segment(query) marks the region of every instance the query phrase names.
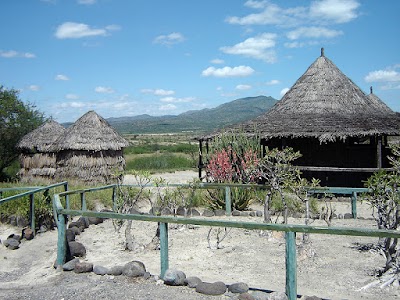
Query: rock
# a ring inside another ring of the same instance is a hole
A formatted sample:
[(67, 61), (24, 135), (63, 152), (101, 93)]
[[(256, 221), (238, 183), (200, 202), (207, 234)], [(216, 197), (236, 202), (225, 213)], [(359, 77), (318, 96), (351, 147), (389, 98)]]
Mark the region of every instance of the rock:
[(250, 211), (249, 214), (250, 217), (255, 217), (256, 216), (256, 212), (254, 211)]
[(202, 282), (200, 278), (193, 276), (192, 277), (188, 277), (185, 279), (185, 283), (188, 287), (192, 288), (196, 288), (197, 285)]
[(269, 294), (261, 291), (255, 291), (250, 294), (253, 296), (254, 300), (269, 300)]
[(107, 274), (110, 275), (118, 276), (122, 274), (123, 272), (123, 268), (125, 267), (121, 266), (114, 266), (110, 268)]
[(164, 282), (164, 284), (172, 286), (181, 286), (185, 285), (185, 281), (186, 277), (185, 273), (179, 270), (172, 269), (168, 269), (165, 273), (163, 278)]
[(80, 235), (82, 231), (81, 228), (80, 228), (76, 226), (71, 226), (73, 227), (70, 227), (66, 230), (70, 230), (69, 229), (74, 232), (75, 235)]
[(143, 276), (143, 279), (147, 280), (151, 278), (151, 273), (146, 271)]
[(33, 230), (29, 227), (27, 227), (22, 230), (22, 238), (25, 238), (27, 240), (32, 240), (34, 238), (34, 234)]
[(74, 272), (77, 273), (83, 273), (92, 272), (93, 270), (93, 265), (92, 263), (84, 262), (77, 262), (75, 265)]
[(15, 250), (19, 248), (20, 242), (17, 240), (12, 238), (8, 238), (7, 240), (3, 242), (4, 246), (11, 250)]
[(322, 298), (315, 296), (310, 296), (304, 295), (299, 299), (302, 300), (322, 300)]
[(101, 223), (103, 223), (104, 220), (102, 218), (96, 217), (88, 217), (89, 226), (90, 225), (97, 225)]
[(170, 208), (166, 207), (162, 209), (161, 214), (162, 215), (172, 215), (172, 212)]
[(240, 211), (236, 210), (233, 210), (232, 215), (233, 216), (240, 216), (241, 212), (240, 214)]
[(256, 211), (256, 216), (258, 217), (262, 217), (263, 216), (263, 212), (259, 210)]
[(228, 286), (228, 291), (231, 291), (229, 292), (240, 294), (248, 292), (249, 288), (249, 287), (246, 283), (240, 282), (239, 283), (235, 283)]
[[(66, 231), (67, 242), (75, 241), (75, 237), (76, 235), (75, 231), (71, 228), (68, 228)], [(77, 228), (76, 226), (75, 228)]]
[(39, 229), (39, 233), (44, 233), (48, 231), (48, 229), (45, 225), (41, 225)]
[(271, 294), (270, 292), (268, 299), (271, 300), (288, 300), (288, 298), (286, 294), (282, 292), (272, 292)]
[(146, 271), (145, 265), (142, 262), (138, 261), (133, 261), (124, 265), (123, 269), (122, 274), (129, 277), (136, 277), (143, 276)]
[(255, 298), (250, 294), (246, 292), (247, 293), (243, 293), (238, 296), (238, 300), (255, 300)]
[(179, 206), (176, 211), (176, 215), (184, 216), (185, 214), (185, 208), (181, 206)]
[(84, 257), (86, 254), (86, 249), (83, 244), (75, 241), (70, 241), (72, 242), (68, 242), (69, 249), (70, 251), (70, 255), (73, 257)]
[(97, 275), (105, 275), (109, 273), (109, 269), (105, 267), (96, 265), (93, 268), (93, 272)]
[(244, 217), (248, 217), (249, 216), (249, 212), (247, 211), (241, 211), (240, 214), (240, 216)]
[(203, 282), (199, 283), (196, 287), (196, 292), (207, 295), (221, 295), (225, 293), (227, 289), (225, 283), (218, 281), (219, 282), (209, 283)]
[(215, 212), (209, 209), (205, 209), (203, 212), (202, 216), (208, 217), (212, 217), (216, 214), (213, 213)]
[(19, 243), (21, 240), (21, 236), (20, 235), (12, 234), (8, 236), (8, 239), (13, 239), (18, 241)]
[(190, 210), (189, 208), (189, 212), (188, 214), (192, 216), (199, 216), (201, 215), (199, 211), (197, 209), (191, 208)]
[(354, 216), (350, 213), (345, 213), (344, 215), (344, 219), (352, 219), (353, 217)]
[(225, 216), (225, 212), (226, 214), (225, 210), (220, 209), (216, 209), (214, 212), (215, 216)]
[(63, 270), (66, 271), (70, 271), (74, 270), (75, 266), (79, 261), (79, 258), (75, 258), (65, 263), (62, 267)]

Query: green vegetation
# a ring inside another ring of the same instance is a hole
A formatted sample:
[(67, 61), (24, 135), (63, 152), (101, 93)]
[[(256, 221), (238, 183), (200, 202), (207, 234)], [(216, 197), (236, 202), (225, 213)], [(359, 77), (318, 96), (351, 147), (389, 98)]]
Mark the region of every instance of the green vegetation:
[(194, 169), (196, 162), (189, 158), (184, 156), (170, 153), (162, 153), (160, 154), (156, 154), (141, 156), (137, 156), (127, 160), (126, 166), (126, 170), (128, 173), (132, 170), (139, 170), (148, 171), (152, 173), (161, 172), (172, 172), (178, 170), (183, 170)]

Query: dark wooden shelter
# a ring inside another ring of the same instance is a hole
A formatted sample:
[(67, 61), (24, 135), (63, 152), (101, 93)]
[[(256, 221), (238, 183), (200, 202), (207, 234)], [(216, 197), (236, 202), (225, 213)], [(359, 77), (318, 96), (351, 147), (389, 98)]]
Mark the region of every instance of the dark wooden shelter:
[[(248, 135), (260, 134), (262, 147), (276, 148), (291, 147), (301, 152), (302, 157), (295, 161), (306, 178), (317, 178), (321, 180), (321, 185), (357, 187), (363, 186), (363, 180), (367, 179), (374, 171), (390, 167), (387, 157), (390, 151), (388, 147), (388, 136), (400, 136), (400, 117), (371, 92), (368, 96), (330, 60), (325, 55), (322, 47), (321, 54), (283, 97), (269, 111), (255, 119), (225, 130), (230, 131), (239, 130)], [(215, 133), (201, 138), (200, 143), (202, 150), (202, 143), (209, 140), (219, 133)], [(201, 169), (202, 162), (198, 165)]]

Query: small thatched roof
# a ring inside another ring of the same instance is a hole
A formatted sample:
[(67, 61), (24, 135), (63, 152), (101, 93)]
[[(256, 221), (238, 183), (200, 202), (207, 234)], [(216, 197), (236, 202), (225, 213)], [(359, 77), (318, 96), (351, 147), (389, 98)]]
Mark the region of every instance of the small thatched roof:
[(17, 148), (21, 150), (26, 150), (30, 152), (43, 152), (41, 153), (51, 152), (51, 148), (52, 146), (59, 136), (63, 134), (65, 130), (65, 128), (54, 120), (49, 120), (36, 129), (31, 132), (27, 134), (21, 139), (17, 145)]
[(106, 150), (120, 150), (130, 144), (112, 128), (106, 120), (93, 111), (89, 111), (81, 117), (61, 135), (55, 144), (54, 147), (56, 151), (69, 150), (99, 151)]
[[(254, 134), (255, 127), (261, 138), (285, 137), (289, 138), (310, 137), (318, 138), (321, 142), (332, 141), (349, 137), (356, 137), (376, 135), (400, 135), (400, 118), (377, 97), (366, 96), (363, 91), (338, 69), (336, 65), (324, 55), (323, 48), (320, 55), (316, 60), (296, 82), (280, 101), (275, 104), (268, 112), (252, 120), (230, 129), (240, 130), (248, 134)], [(206, 139), (214, 135), (209, 135)]]

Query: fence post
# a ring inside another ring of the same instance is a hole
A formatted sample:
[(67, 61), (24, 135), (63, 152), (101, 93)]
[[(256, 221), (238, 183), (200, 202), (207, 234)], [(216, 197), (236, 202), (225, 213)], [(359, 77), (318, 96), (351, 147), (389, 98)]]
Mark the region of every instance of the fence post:
[(29, 197), (30, 197), (30, 213), (29, 211), (30, 217), (30, 225), (32, 231), (35, 236), (35, 208), (34, 197), (34, 193), (31, 193)]
[(357, 194), (356, 192), (352, 192), (351, 200), (352, 210), (352, 216), (355, 220), (357, 217)]
[(117, 208), (116, 205), (116, 194), (117, 190), (115, 185), (113, 188), (112, 196), (113, 210), (115, 213)]
[[(66, 208), (68, 209), (70, 208), (69, 203), (69, 195), (67, 195), (69, 194), (65, 195)], [(64, 185), (64, 191), (68, 191), (69, 189), (68, 183), (67, 181)]]
[(229, 186), (226, 186), (225, 189), (225, 206), (226, 214), (227, 216), (231, 215), (232, 212), (231, 207), (231, 190)]
[(57, 213), (58, 215), (57, 218), (58, 238), (57, 245), (58, 243), (57, 252), (56, 266), (62, 266), (65, 262), (66, 260), (67, 246), (66, 229), (65, 218), (63, 214), (58, 214), (58, 212)]
[(86, 211), (87, 209), (86, 201), (85, 197), (85, 193), (83, 191), (81, 194), (81, 209), (82, 211)]
[(297, 299), (297, 268), (296, 251), (296, 247), (295, 232), (285, 232), (286, 246), (286, 294), (289, 300), (293, 300)]
[(165, 274), (165, 273), (169, 267), (168, 246), (168, 223), (159, 223), (160, 229), (160, 249), (161, 267), (161, 271), (160, 278), (163, 279)]

